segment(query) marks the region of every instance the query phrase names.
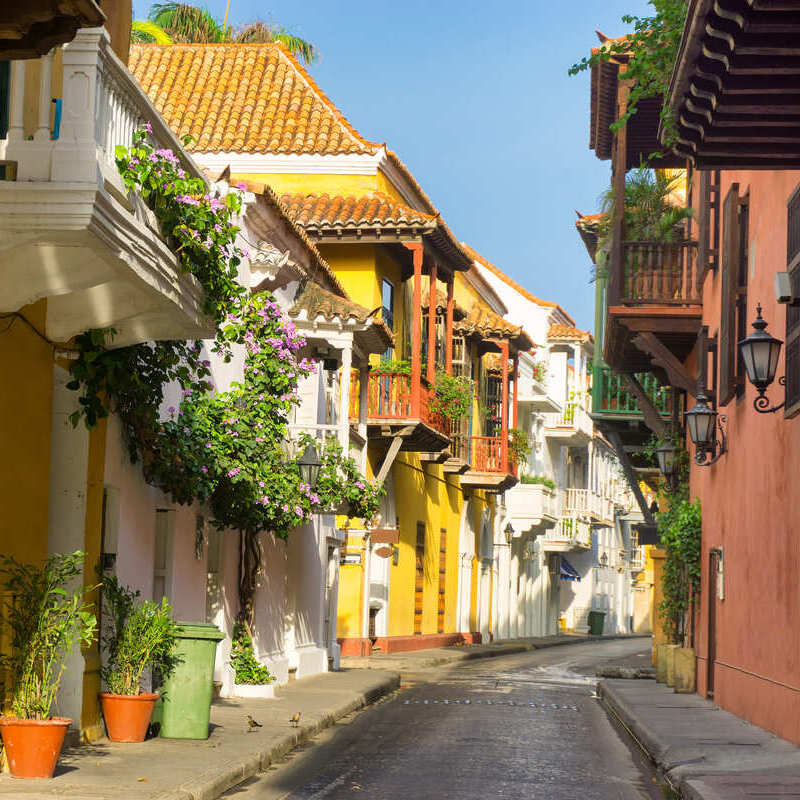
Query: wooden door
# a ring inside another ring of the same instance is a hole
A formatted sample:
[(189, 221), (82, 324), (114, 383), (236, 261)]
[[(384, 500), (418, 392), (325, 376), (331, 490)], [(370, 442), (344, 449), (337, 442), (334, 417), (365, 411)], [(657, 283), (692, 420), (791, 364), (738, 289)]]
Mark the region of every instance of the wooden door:
[(422, 631), (424, 585), (425, 538), (426, 531), (424, 522), (418, 522), (417, 526), (415, 554), (416, 558), (415, 593), (414, 612), (414, 635), (421, 635)]
[(444, 633), (445, 616), (446, 594), (446, 556), (447, 530), (441, 527), (440, 532), (439, 567), (438, 588), (437, 630), (439, 634)]

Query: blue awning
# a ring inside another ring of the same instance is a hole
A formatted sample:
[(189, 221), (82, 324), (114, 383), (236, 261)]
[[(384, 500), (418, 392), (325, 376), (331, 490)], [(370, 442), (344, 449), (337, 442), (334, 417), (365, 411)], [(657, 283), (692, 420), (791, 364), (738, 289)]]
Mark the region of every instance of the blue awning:
[(560, 567), (560, 577), (562, 580), (573, 581), (580, 581), (581, 577), (575, 568), (569, 563), (565, 557), (561, 556)]

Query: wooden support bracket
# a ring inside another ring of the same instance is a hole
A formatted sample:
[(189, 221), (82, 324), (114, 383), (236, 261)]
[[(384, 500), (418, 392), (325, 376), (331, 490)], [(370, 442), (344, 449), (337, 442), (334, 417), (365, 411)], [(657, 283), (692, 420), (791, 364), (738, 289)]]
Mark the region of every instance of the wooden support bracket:
[(646, 501), (639, 485), (639, 479), (634, 470), (627, 452), (623, 444), (619, 433), (615, 431), (609, 431), (607, 435), (614, 449), (622, 467), (626, 478), (636, 499), (645, 521), (649, 525), (655, 525), (655, 520)]
[(663, 368), (666, 372), (671, 385), (675, 386), (694, 396), (697, 390), (697, 378), (690, 375), (682, 364), (657, 337), (653, 332), (641, 332), (631, 342), (641, 351), (650, 356), (652, 363)]
[(668, 427), (662, 418), (639, 382), (637, 378), (633, 375), (622, 373), (621, 378), (628, 391), (635, 396), (647, 427), (660, 439), (664, 439), (668, 434)]
[(376, 478), (377, 483), (382, 483), (386, 478), (403, 443), (403, 435), (397, 435), (393, 438)]

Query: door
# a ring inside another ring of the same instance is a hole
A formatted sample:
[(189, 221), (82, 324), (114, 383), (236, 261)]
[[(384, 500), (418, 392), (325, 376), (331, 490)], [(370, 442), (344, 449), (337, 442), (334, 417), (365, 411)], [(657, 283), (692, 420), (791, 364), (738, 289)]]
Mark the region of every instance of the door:
[(708, 618), (707, 678), (707, 685), (706, 696), (712, 699), (714, 695), (714, 684), (716, 649), (716, 622), (718, 595), (718, 581), (720, 552), (716, 548), (709, 551), (709, 571), (708, 590), (707, 594), (709, 599)]
[(444, 633), (445, 619), (446, 595), (446, 552), (447, 532), (446, 528), (440, 528), (440, 535), (439, 566), (438, 589), (437, 628), (439, 634)]
[(416, 559), (415, 590), (414, 605), (414, 635), (421, 635), (422, 631), (423, 607), (424, 585), (425, 536), (425, 523), (417, 522), (416, 545), (415, 551)]

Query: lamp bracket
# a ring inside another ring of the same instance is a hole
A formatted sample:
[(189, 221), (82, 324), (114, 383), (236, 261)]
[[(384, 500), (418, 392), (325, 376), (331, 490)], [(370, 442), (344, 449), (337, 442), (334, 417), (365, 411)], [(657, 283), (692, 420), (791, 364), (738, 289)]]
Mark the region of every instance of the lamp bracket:
[[(761, 388), (758, 395), (754, 400), (753, 405), (755, 410), (759, 413), (773, 413), (781, 409), (785, 406), (785, 400), (778, 405), (772, 406), (769, 405), (769, 399), (765, 396), (766, 388)], [(783, 376), (778, 379), (778, 383), (783, 386), (785, 386), (786, 378)]]
[(719, 429), (721, 437), (718, 448), (715, 440), (709, 447), (697, 450), (694, 459), (696, 465), (704, 467), (709, 467), (718, 461), (723, 455), (727, 453), (727, 436), (724, 428), (723, 423), (727, 424), (728, 419), (726, 415), (718, 415), (717, 426)]

